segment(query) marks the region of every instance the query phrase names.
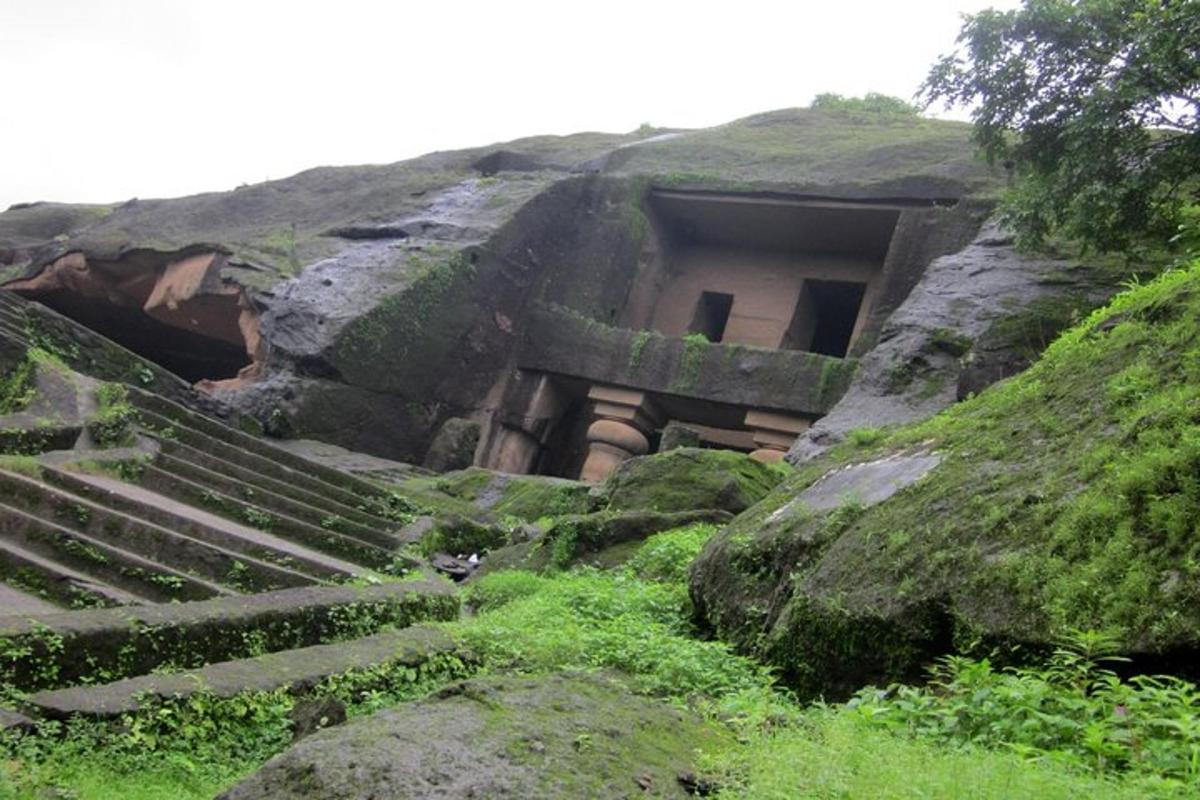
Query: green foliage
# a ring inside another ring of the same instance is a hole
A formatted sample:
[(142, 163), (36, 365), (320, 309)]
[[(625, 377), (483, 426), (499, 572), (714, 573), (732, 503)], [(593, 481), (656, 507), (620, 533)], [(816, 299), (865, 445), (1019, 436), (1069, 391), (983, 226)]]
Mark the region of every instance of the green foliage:
[[(680, 699), (693, 693), (710, 694), (765, 688), (771, 683), (764, 670), (749, 660), (732, 654), (726, 645), (692, 639), (687, 621), (689, 606), (686, 589), (679, 581), (642, 580), (632, 568), (609, 573), (582, 569), (550, 577), (503, 573), (483, 576), (470, 590), (469, 601), (480, 609), (477, 616), (449, 625), (491, 669), (546, 671), (570, 667), (619, 669), (631, 675), (644, 691)], [(635, 557), (646, 571), (666, 579), (671, 571), (661, 565), (663, 550), (674, 547), (681, 553), (692, 548), (687, 541), (702, 535), (694, 529), (684, 529), (649, 546), (658, 552)]]
[(1017, 753), (991, 751), (973, 746), (949, 747), (926, 740), (895, 735), (840, 709), (817, 706), (796, 723), (750, 731), (743, 739), (745, 745), (702, 757), (703, 775), (720, 790), (714, 795), (721, 800), (790, 800), (810, 797), (885, 800), (928, 800), (932, 798), (970, 798), (974, 800), (1076, 800), (1087, 797), (1126, 800), (1183, 796), (1149, 782), (1109, 779), (1081, 774), (1052, 760), (1032, 761)]
[(1143, 237), (1163, 242), (1177, 229), (1182, 206), (1200, 196), (1195, 177), (1200, 160), (1200, 52), (1200, 5), (1190, 0), (1077, 0), (1026, 0), (1020, 9), (1009, 11), (986, 10), (966, 17), (957, 51), (938, 59), (921, 89), (925, 101), (972, 107), (976, 138), (990, 158), (1011, 161), (1020, 171), (1022, 180), (1006, 202), (1006, 216), (1026, 243), (1039, 244), (1057, 229), (1103, 250), (1127, 249)]
[[(43, 722), (33, 736), (0, 738), (0, 797), (147, 798), (211, 798), (292, 742), (290, 715), (297, 698), (286, 688), (271, 691), (247, 692), (225, 699), (201, 692), (182, 700), (143, 698), (136, 713), (126, 714), (110, 724), (77, 720), (67, 723)], [(471, 666), (453, 653), (444, 653), (417, 664), (396, 660), (327, 677), (309, 692), (310, 697), (334, 697), (344, 702), (351, 716), (365, 714), (424, 695), (443, 683), (469, 674)]]
[(139, 412), (130, 404), (127, 386), (119, 383), (104, 383), (95, 390), (98, 410), (88, 423), (88, 430), (96, 444), (102, 448), (122, 446), (130, 444), (133, 438), (132, 428), (139, 422)]
[(644, 351), (646, 346), (653, 336), (653, 332), (646, 330), (636, 332), (630, 346), (628, 366), (632, 369), (636, 369), (640, 366)]
[(629, 570), (642, 580), (676, 583), (682, 583), (686, 580), (688, 567), (717, 529), (713, 524), (697, 524), (649, 536), (628, 564)]
[(683, 349), (671, 387), (675, 391), (685, 391), (694, 388), (700, 377), (705, 357), (711, 344), (705, 335), (701, 333), (693, 333), (683, 337)]
[(870, 92), (862, 97), (848, 97), (834, 93), (822, 93), (817, 95), (810, 105), (811, 109), (887, 115), (916, 116), (920, 111), (919, 107), (903, 99), (874, 92)]
[(34, 366), (34, 361), (27, 356), (0, 379), (0, 414), (8, 414), (24, 410), (32, 400), (36, 392), (36, 388), (33, 382)]
[(875, 445), (886, 437), (886, 431), (881, 428), (860, 427), (847, 431), (846, 438), (854, 447), (869, 447)]
[(1101, 772), (1136, 772), (1193, 785), (1200, 785), (1200, 688), (1176, 678), (1140, 676), (1125, 680), (1104, 666), (1104, 639), (1093, 634), (1057, 649), (1044, 667), (995, 669), (989, 661), (947, 656), (931, 669), (931, 684), (925, 687), (892, 686), (886, 693), (866, 688), (850, 703), (864, 719), (875, 725), (941, 741), (1007, 748), (1028, 756), (1053, 756), (1057, 762)]

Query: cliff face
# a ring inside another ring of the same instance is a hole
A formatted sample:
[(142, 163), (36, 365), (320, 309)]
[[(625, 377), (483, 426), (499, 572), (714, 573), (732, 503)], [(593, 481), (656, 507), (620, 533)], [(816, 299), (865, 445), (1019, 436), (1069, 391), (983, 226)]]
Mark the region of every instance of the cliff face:
[[(1000, 316), (973, 257), (939, 266), (921, 282), (929, 263), (966, 245), (976, 232), (1000, 177), (976, 159), (966, 125), (910, 117), (828, 111), (790, 110), (759, 115), (711, 129), (540, 137), (378, 166), (316, 169), (279, 181), (173, 200), (132, 200), (112, 207), (32, 204), (0, 214), (0, 271), (5, 287), (45, 303), (172, 370), (277, 434), (311, 437), (402, 460), (420, 461), (446, 419), (469, 417), (482, 424), (484, 446), (496, 440), (495, 429), (531, 412), (527, 376), (516, 359), (532, 311), (552, 306), (615, 328), (641, 328), (630, 316), (666, 233), (649, 200), (657, 193), (895, 208), (899, 219), (887, 257), (888, 278), (851, 355), (868, 357), (850, 401), (807, 441), (819, 444), (852, 428), (900, 419), (892, 401), (863, 400), (868, 396), (901, 394), (921, 414), (952, 402), (960, 352), (925, 357), (929, 342), (896, 333), (922, 328), (970, 347), (986, 321)], [(1009, 254), (992, 272), (1004, 276), (1006, 313), (1066, 290), (1045, 279), (1048, 266)], [(879, 378), (898, 369), (914, 373), (904, 385)], [(916, 285), (927, 300), (902, 306)], [(970, 303), (942, 293), (950, 285)], [(944, 297), (931, 311), (930, 296)]]

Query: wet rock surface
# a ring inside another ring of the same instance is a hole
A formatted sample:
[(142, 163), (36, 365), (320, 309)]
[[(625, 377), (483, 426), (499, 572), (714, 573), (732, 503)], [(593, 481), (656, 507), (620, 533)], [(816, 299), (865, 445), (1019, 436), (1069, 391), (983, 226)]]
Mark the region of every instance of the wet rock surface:
[[(798, 464), (812, 459), (843, 439), (851, 429), (895, 425), (931, 416), (970, 391), (976, 391), (1027, 366), (1077, 309), (1085, 313), (1113, 292), (1113, 287), (1097, 281), (1094, 271), (1076, 262), (1019, 254), (1012, 241), (996, 224), (990, 222), (966, 249), (934, 260), (905, 300), (883, 325), (878, 344), (863, 356), (848, 389), (835, 406), (795, 441), (787, 460)], [(1046, 326), (1039, 348), (1014, 339), (1006, 344), (993, 332), (996, 325), (1008, 320), (1023, 326), (1022, 312), (1036, 312), (1040, 307), (1049, 313), (1033, 315), (1028, 323)], [(1062, 318), (1051, 331), (1052, 320)]]
[(529, 800), (568, 798), (689, 797), (678, 776), (692, 774), (696, 750), (721, 744), (723, 735), (688, 713), (631, 693), (614, 679), (597, 675), (560, 674), (537, 678), (505, 677), (466, 681), (446, 688), (430, 699), (387, 710), (332, 730), (319, 731), (267, 763), (260, 771), (221, 796), (225, 800), (383, 800), (407, 798), (519, 798)]

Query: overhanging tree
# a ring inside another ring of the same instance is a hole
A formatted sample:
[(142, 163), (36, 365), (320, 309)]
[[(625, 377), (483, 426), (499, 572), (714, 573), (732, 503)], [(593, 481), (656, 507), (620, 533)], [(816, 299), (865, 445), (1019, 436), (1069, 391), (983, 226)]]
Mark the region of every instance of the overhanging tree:
[(1026, 0), (1020, 10), (988, 10), (966, 17), (954, 51), (936, 61), (919, 94), (927, 107), (940, 99), (948, 106), (971, 106), (976, 138), (990, 159), (1008, 161), (1021, 177), (1004, 206), (1008, 220), (1027, 243), (1037, 244), (1057, 230), (1102, 250), (1123, 250), (1145, 238), (1169, 238), (1178, 228), (1184, 208), (1200, 198), (1200, 0)]

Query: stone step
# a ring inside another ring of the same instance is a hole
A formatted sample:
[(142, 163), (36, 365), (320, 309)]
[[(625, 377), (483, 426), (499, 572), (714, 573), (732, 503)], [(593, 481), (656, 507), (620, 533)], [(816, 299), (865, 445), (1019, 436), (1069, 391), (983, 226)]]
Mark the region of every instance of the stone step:
[(82, 605), (131, 605), (145, 603), (148, 599), (106, 584), (37, 554), (13, 542), (0, 538), (0, 578), (34, 590), (39, 594), (68, 608)]
[[(218, 553), (231, 553), (233, 564), (222, 558), (214, 562), (212, 568), (226, 574), (233, 570), (246, 573), (243, 579), (253, 581), (261, 580), (268, 585), (299, 586), (320, 579), (327, 580), (344, 578), (364, 572), (361, 566), (303, 546), (282, 537), (235, 522), (144, 488), (108, 477), (48, 468), (44, 472), (47, 481), (81, 497), (87, 498), (117, 514), (136, 517), (145, 523), (185, 539), (195, 540), (210, 546)], [(235, 562), (242, 562), (246, 567), (236, 567)]]
[(145, 468), (139, 483), (142, 487), (233, 521), (248, 523), (260, 530), (294, 542), (304, 547), (359, 565), (382, 570), (390, 569), (397, 555), (390, 550), (331, 530), (327, 530), (278, 512), (264, 510), (255, 503), (246, 501), (190, 480), (152, 465)]
[(471, 658), (453, 638), (438, 629), (428, 626), (416, 626), (334, 644), (316, 645), (243, 659), (216, 663), (195, 670), (166, 674), (146, 675), (105, 684), (81, 686), (37, 693), (26, 700), (26, 710), (39, 716), (63, 720), (75, 717), (109, 718), (135, 712), (148, 701), (183, 700), (201, 692), (225, 699), (246, 692), (272, 691), (283, 687), (298, 695), (306, 693), (327, 678), (356, 670), (392, 666), (419, 668), (439, 655), (457, 655), (465, 661)]
[(210, 397), (196, 392), (189, 383), (155, 363), (140, 356), (108, 338), (38, 302), (23, 298), (12, 292), (0, 289), (3, 306), (20, 313), (22, 333), (29, 332), (24, 341), (53, 350), (71, 367), (100, 380), (130, 383), (134, 381), (144, 385), (130, 388), (150, 388), (154, 391), (174, 399), (216, 412), (223, 409), (221, 404)]
[[(246, 546), (228, 549), (221, 545), (226, 538), (197, 525), (199, 536), (189, 535), (186, 526), (178, 526), (176, 517), (161, 514), (151, 505), (157, 498), (120, 503), (122, 496), (104, 491), (84, 478), (46, 467), (44, 477), (61, 485), (53, 486), (28, 477), (0, 470), (0, 499), (39, 517), (126, 550), (132, 550), (158, 563), (168, 565), (202, 579), (232, 587), (238, 591), (261, 591), (313, 584), (320, 578), (346, 575), (342, 570), (321, 570), (314, 574), (257, 559)], [(139, 516), (165, 517), (166, 527)], [(123, 505), (133, 513), (115, 509), (112, 505)]]
[[(318, 482), (340, 489), (356, 500), (379, 496), (383, 493), (378, 487), (344, 472), (322, 465), (269, 444), (265, 441), (198, 413), (161, 396), (135, 389), (131, 393), (131, 402), (140, 408), (167, 418), (176, 424), (181, 424), (245, 451), (287, 468)], [(316, 486), (314, 491), (322, 491), (323, 486)], [(348, 500), (339, 498), (342, 503)]]
[(312, 495), (316, 495), (356, 509), (367, 504), (364, 499), (335, 485), (326, 482), (303, 471), (274, 461), (270, 458), (248, 450), (203, 431), (195, 429), (183, 422), (166, 417), (150, 410), (138, 408), (143, 424), (161, 440), (174, 441), (205, 453), (210, 457), (218, 459), (224, 464), (242, 468), (276, 481), (300, 488)]
[(26, 691), (60, 688), (86, 682), (104, 674), (113, 679), (149, 674), (167, 660), (178, 669), (193, 669), (212, 663), (370, 635), (387, 626), (406, 627), (417, 622), (457, 618), (460, 603), (452, 584), (434, 579), (388, 582), (371, 586), (317, 586), (202, 601), (33, 615), (28, 618), (0, 617), (0, 640), (7, 640), (9, 657), (0, 662), (0, 681)]
[(20, 316), (13, 312), (5, 310), (0, 312), (0, 330), (5, 335), (23, 342), (28, 340), (28, 333), (25, 328), (26, 321), (23, 316)]
[(238, 498), (262, 510), (296, 519), (318, 528), (339, 533), (364, 543), (391, 550), (396, 546), (396, 538), (388, 533), (395, 525), (381, 522), (376, 525), (368, 526), (347, 519), (324, 509), (285, 496), (262, 486), (249, 483), (236, 478), (162, 452), (155, 458), (155, 466), (163, 471), (229, 496)]
[(175, 600), (200, 600), (232, 593), (228, 589), (119, 548), (0, 502), (0, 540), (15, 544), (50, 561), (146, 599), (159, 602)]
[(0, 617), (13, 615), (20, 616), (35, 614), (52, 613), (63, 610), (57, 606), (39, 597), (3, 583), (0, 583)]
[(175, 458), (233, 478), (246, 484), (261, 488), (320, 509), (327, 514), (335, 515), (356, 523), (370, 527), (398, 527), (395, 523), (300, 486), (224, 459), (205, 450), (194, 447), (174, 439), (158, 437), (161, 451)]

